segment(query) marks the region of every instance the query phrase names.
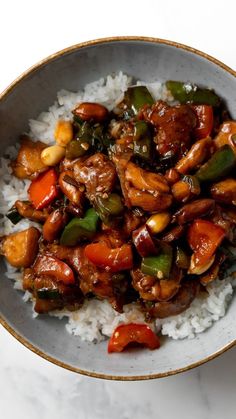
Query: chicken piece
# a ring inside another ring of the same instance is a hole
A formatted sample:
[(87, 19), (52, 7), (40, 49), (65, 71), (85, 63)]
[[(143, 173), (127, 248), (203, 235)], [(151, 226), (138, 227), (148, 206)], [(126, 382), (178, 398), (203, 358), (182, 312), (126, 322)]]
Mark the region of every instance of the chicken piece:
[(132, 280), (132, 284), (135, 290), (139, 292), (141, 298), (148, 301), (168, 301), (176, 295), (179, 290), (180, 286), (180, 282), (182, 278), (182, 274), (180, 270), (176, 270), (172, 272), (173, 279), (166, 280), (160, 280), (152, 276), (143, 274), (139, 268), (131, 272)]
[(171, 301), (159, 302), (155, 303), (155, 305), (148, 310), (148, 315), (151, 318), (164, 318), (182, 313), (188, 308), (189, 308), (192, 302), (196, 297), (199, 291), (200, 285), (199, 281), (195, 280), (191, 280), (189, 279), (184, 282), (180, 288), (178, 292)]
[(131, 162), (129, 162), (126, 169), (125, 174), (126, 181), (131, 182), (136, 189), (149, 191), (152, 192), (168, 193), (170, 189), (168, 185), (167, 181), (164, 176), (160, 174), (147, 171), (143, 169)]
[[(125, 183), (127, 190), (128, 198), (131, 206), (136, 206), (140, 207), (146, 211), (161, 211), (167, 208), (171, 205), (172, 201), (172, 196), (168, 194), (169, 190), (168, 184), (164, 176), (159, 174), (146, 171), (131, 162), (130, 161), (127, 165), (125, 172)], [(133, 187), (129, 186), (132, 185)]]
[(155, 196), (148, 192), (138, 190), (134, 188), (130, 187), (128, 191), (128, 195), (131, 205), (137, 207), (135, 206), (140, 207), (145, 211), (151, 212), (156, 211), (162, 211), (170, 207), (172, 203), (172, 196), (169, 194), (160, 194), (156, 193)]
[(212, 185), (211, 190), (211, 194), (212, 196), (217, 202), (230, 205), (236, 205), (236, 180), (232, 178), (228, 178)]
[(84, 184), (86, 189), (86, 193), (89, 200), (94, 201), (97, 195), (103, 196), (105, 194), (110, 194), (113, 190), (116, 179), (116, 171), (114, 166), (112, 162), (106, 156), (101, 153), (96, 153), (84, 161), (80, 161), (74, 165), (74, 176), (77, 182)]
[(38, 174), (46, 170), (47, 168), (41, 159), (41, 152), (48, 146), (40, 141), (34, 142), (27, 136), (23, 136), (21, 139), (21, 144), (16, 160), (11, 163), (11, 167), (13, 172), (13, 175), (20, 179), (29, 179), (31, 180), (38, 176)]
[(56, 309), (61, 309), (65, 307), (71, 310), (77, 309), (83, 301), (83, 296), (78, 283), (72, 286), (67, 286), (62, 283), (57, 281), (51, 277), (43, 276), (37, 276), (32, 268), (24, 269), (23, 284), (23, 288), (28, 291), (32, 293), (35, 300), (35, 304), (34, 309), (39, 314), (46, 313)]
[(192, 133), (197, 124), (196, 115), (189, 105), (168, 106), (164, 101), (157, 101), (153, 106), (149, 107), (146, 106), (141, 110), (140, 117), (153, 124), (156, 130), (156, 135), (155, 139), (157, 151), (163, 156), (169, 154), (181, 158), (188, 150), (190, 146)]
[(180, 159), (175, 167), (181, 174), (185, 174), (189, 173), (192, 169), (196, 169), (206, 158), (210, 156), (210, 152), (212, 148), (214, 151), (214, 143), (211, 139), (210, 137), (205, 137), (207, 138), (201, 139), (195, 143), (193, 145), (186, 155), (184, 156)]
[(38, 251), (38, 242), (40, 235), (40, 233), (38, 229), (34, 227), (29, 227), (31, 228), (15, 233), (11, 234), (2, 238), (0, 248), (0, 253), (5, 256), (8, 262), (13, 266), (18, 268), (23, 267), (27, 267), (31, 266), (35, 259)]
[(59, 259), (65, 261), (76, 271), (79, 276), (80, 282), (80, 287), (84, 295), (92, 293), (101, 298), (111, 299), (114, 298), (113, 288), (112, 285), (111, 274), (103, 270), (98, 268), (93, 264), (84, 256), (84, 248), (79, 246), (71, 248), (71, 247), (62, 246), (55, 244), (47, 245), (43, 251), (45, 251), (49, 254), (54, 256)]
[(18, 200), (15, 202), (15, 206), (18, 212), (23, 218), (27, 218), (33, 221), (41, 223), (45, 222), (50, 213), (48, 211), (45, 207), (43, 210), (36, 210), (32, 205), (30, 202), (27, 202)]

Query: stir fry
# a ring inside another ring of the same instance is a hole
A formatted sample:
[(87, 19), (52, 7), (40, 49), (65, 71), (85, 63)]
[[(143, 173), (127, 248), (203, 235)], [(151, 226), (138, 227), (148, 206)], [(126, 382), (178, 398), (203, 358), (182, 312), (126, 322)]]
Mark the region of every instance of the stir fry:
[[(26, 201), (17, 200), (6, 216), (16, 225), (24, 217), (39, 224), (39, 228), (33, 227), (1, 238), (1, 253), (12, 266), (22, 269), (24, 289), (30, 292), (35, 303), (34, 308), (37, 313), (46, 313), (56, 309), (77, 310), (87, 298), (107, 299), (115, 310), (122, 312), (124, 304), (136, 302), (149, 321), (179, 314), (187, 309), (202, 290), (218, 277), (223, 278), (223, 272), (230, 257), (229, 247), (235, 245), (236, 209), (236, 181), (234, 174), (236, 163), (236, 122), (231, 120), (222, 101), (212, 90), (200, 88), (189, 83), (167, 81), (166, 88), (174, 100), (172, 104), (159, 100), (155, 102), (146, 86), (129, 87), (121, 101), (111, 112), (99, 103), (81, 103), (72, 110), (71, 120), (58, 120), (55, 129), (55, 144), (50, 146), (38, 141), (33, 141), (27, 136), (22, 136), (17, 159), (11, 162), (12, 176), (31, 180)], [(125, 345), (133, 340), (145, 344), (151, 348), (158, 347), (159, 343), (148, 326), (133, 324), (119, 329), (120, 341), (115, 334), (109, 344), (109, 351), (122, 350)]]

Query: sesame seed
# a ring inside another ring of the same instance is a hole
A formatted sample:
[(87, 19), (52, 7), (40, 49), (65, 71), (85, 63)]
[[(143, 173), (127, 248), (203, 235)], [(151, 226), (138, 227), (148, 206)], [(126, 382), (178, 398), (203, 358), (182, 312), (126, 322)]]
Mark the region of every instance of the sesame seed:
[(108, 197), (108, 194), (107, 193), (103, 193), (102, 197), (105, 199), (109, 198)]
[(147, 146), (145, 144), (142, 148), (142, 150), (144, 153), (147, 152)]
[(157, 271), (157, 278), (159, 279), (163, 279), (164, 276), (162, 271), (158, 270), (160, 271)]
[(81, 147), (85, 150), (87, 151), (88, 150), (90, 146), (89, 143), (85, 142), (83, 143), (81, 143)]

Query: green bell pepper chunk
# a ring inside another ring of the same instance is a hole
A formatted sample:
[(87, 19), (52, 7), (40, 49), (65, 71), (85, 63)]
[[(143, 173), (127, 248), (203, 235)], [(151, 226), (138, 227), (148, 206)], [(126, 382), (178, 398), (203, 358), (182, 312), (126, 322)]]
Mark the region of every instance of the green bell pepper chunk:
[(98, 218), (99, 218), (96, 212), (92, 207), (86, 211), (84, 218), (79, 218), (75, 217), (68, 223), (64, 229), (60, 239), (60, 244), (67, 246), (72, 246), (76, 245), (80, 241), (87, 240), (92, 238), (96, 232), (97, 228)]
[(195, 175), (199, 181), (215, 181), (226, 175), (230, 173), (231, 170), (235, 167), (236, 161), (235, 155), (233, 151), (229, 145), (224, 145), (216, 151), (208, 161), (203, 165), (200, 168)]
[(154, 100), (151, 95), (146, 86), (135, 86), (133, 87), (129, 87), (125, 93), (124, 98), (122, 102), (123, 103), (127, 106), (127, 108), (132, 110), (133, 114), (135, 115), (138, 113), (142, 106), (147, 105), (152, 105), (154, 104)]
[(13, 207), (9, 209), (6, 215), (6, 216), (12, 223), (13, 224), (15, 225), (23, 218), (19, 213), (16, 208), (16, 207), (13, 206)]
[(220, 103), (220, 99), (213, 90), (207, 89), (203, 89), (191, 84), (177, 81), (167, 81), (166, 84), (167, 89), (170, 91), (175, 100), (178, 100), (181, 104), (192, 103), (197, 105), (202, 104), (218, 107)]
[(118, 194), (114, 193), (113, 193), (108, 196), (108, 198), (103, 198), (99, 196), (96, 198), (95, 207), (96, 210), (101, 220), (107, 225), (111, 225), (115, 218), (121, 215), (124, 209), (124, 207), (121, 198)]
[(75, 139), (71, 141), (70, 141), (66, 148), (66, 158), (72, 160), (82, 156), (85, 155), (90, 147), (90, 144), (81, 139)]
[(36, 291), (37, 295), (37, 296), (39, 299), (48, 300), (52, 300), (59, 299), (61, 296), (59, 290), (55, 288), (56, 289), (45, 288), (41, 288)]
[(144, 121), (136, 121), (134, 127), (134, 143), (133, 141), (134, 147), (134, 155), (143, 159), (144, 160), (151, 160), (152, 158), (152, 135), (148, 124)]
[(161, 252), (156, 256), (146, 257), (142, 259), (141, 270), (144, 274), (154, 276), (160, 279), (168, 279), (170, 275), (171, 265), (172, 267), (173, 254), (172, 249), (169, 245), (166, 249), (163, 248)]

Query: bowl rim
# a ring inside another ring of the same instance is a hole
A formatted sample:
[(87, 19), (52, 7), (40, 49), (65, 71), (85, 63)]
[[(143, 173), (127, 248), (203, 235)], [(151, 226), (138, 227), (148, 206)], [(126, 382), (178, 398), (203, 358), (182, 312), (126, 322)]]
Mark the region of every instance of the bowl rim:
[[(0, 101), (4, 100), (14, 89), (20, 82), (35, 72), (46, 64), (57, 58), (72, 52), (86, 47), (115, 42), (131, 41), (152, 43), (168, 45), (197, 55), (210, 61), (236, 78), (236, 71), (210, 55), (187, 45), (169, 40), (159, 38), (142, 36), (116, 36), (112, 37), (106, 37), (79, 43), (68, 47), (51, 54), (38, 62), (25, 71), (18, 77), (5, 89), (0, 94)], [(202, 359), (184, 367), (162, 373), (158, 373), (127, 376), (98, 373), (81, 369), (60, 361), (52, 356), (48, 355), (34, 345), (28, 340), (15, 331), (5, 319), (4, 320), (0, 313), (0, 324), (16, 339), (27, 348), (44, 359), (67, 370), (91, 377), (119, 381), (135, 381), (162, 378), (188, 371), (205, 363), (214, 359), (236, 345), (236, 339), (230, 342), (214, 353)]]

